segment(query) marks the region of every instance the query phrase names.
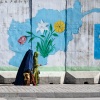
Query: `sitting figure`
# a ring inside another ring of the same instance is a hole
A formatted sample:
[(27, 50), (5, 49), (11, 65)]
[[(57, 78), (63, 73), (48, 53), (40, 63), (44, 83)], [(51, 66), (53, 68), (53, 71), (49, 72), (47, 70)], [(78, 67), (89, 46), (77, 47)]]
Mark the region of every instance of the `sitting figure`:
[(34, 64), (33, 62), (33, 72), (36, 84), (36, 85), (39, 84), (39, 73), (40, 73), (38, 69), (38, 66), (42, 66), (38, 64), (38, 52), (35, 52), (33, 58), (34, 62), (33, 60)]
[(36, 85), (35, 79), (33, 73), (32, 75), (31, 70), (26, 70), (23, 75), (24, 77), (24, 85), (30, 85), (31, 84)]
[(23, 73), (24, 79), (24, 85), (30, 85), (30, 73)]
[(30, 78), (31, 74), (31, 73), (33, 66), (33, 51), (29, 49), (25, 54), (19, 68), (16, 76), (15, 82), (13, 82), (15, 86), (16, 85), (30, 85), (31, 76)]
[(36, 85), (36, 82), (33, 74), (31, 74), (31, 79), (30, 83), (34, 85)]

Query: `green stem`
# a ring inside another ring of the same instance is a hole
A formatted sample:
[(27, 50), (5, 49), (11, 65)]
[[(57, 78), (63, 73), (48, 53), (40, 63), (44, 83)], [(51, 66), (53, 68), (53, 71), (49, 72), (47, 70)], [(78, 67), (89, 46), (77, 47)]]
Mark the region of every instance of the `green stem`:
[(36, 39), (36, 37), (42, 40), (42, 41), (44, 40), (40, 37), (33, 34), (32, 34)]
[(50, 36), (47, 38), (50, 38), (54, 32), (56, 30), (52, 31)]
[(27, 38), (32, 36), (26, 36)]

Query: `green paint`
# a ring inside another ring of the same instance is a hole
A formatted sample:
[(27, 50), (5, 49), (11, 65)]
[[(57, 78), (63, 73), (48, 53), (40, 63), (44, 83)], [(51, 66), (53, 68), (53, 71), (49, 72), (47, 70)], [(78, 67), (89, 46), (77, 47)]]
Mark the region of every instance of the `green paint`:
[(18, 71), (18, 67), (5, 66), (0, 66), (0, 71)]
[(63, 67), (58, 66), (60, 67), (47, 67), (49, 66), (45, 67), (47, 66), (43, 67), (45, 66), (40, 66), (39, 68), (40, 72), (43, 71), (65, 71), (65, 68)]
[[(72, 67), (66, 67), (66, 70), (69, 71), (100, 71), (100, 67), (92, 67), (94, 66), (88, 67), (89, 66), (85, 67), (87, 66), (83, 67), (85, 66), (81, 67), (74, 66)], [(48, 67), (44, 66), (46, 67), (42, 66), (39, 66), (40, 73), (42, 71), (59, 71), (57, 72), (61, 71), (65, 71), (65, 67), (59, 66), (54, 67), (56, 66), (53, 67), (47, 66)], [(0, 71), (18, 71), (18, 68), (16, 67), (4, 66), (0, 66)]]
[[(85, 67), (87, 66), (83, 67), (85, 66), (81, 67), (74, 66), (72, 67), (66, 67), (66, 71), (100, 71), (100, 67)], [(41, 71), (65, 71), (65, 67), (59, 66), (54, 67), (56, 66), (53, 67), (50, 67), (46, 66), (48, 67), (40, 66), (39, 69)]]
[[(57, 35), (58, 34), (54, 32), (56, 31), (54, 31), (52, 26), (50, 23), (49, 30), (50, 31), (44, 30), (43, 35), (37, 36), (31, 32), (27, 32), (30, 36), (28, 36), (26, 37), (30, 37), (29, 42), (31, 42), (36, 38), (37, 38), (41, 41), (37, 42), (36, 49), (40, 54), (41, 56), (45, 58), (46, 57), (52, 52), (53, 52), (53, 51), (55, 48), (55, 44), (53, 44), (53, 43), (55, 39), (55, 37), (59, 36)], [(32, 36), (31, 38), (31, 35), (33, 35)]]

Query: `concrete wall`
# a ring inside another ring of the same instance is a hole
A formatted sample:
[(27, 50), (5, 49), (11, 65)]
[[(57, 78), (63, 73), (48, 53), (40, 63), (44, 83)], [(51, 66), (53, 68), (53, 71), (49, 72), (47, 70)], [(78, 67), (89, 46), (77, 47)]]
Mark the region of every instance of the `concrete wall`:
[[(73, 36), (73, 40), (69, 42), (67, 53), (67, 57), (66, 61), (68, 66), (73, 66), (94, 67), (99, 67), (100, 65), (100, 54), (95, 52), (100, 52), (99, 47), (99, 43), (98, 46), (96, 41), (100, 41), (97, 39), (99, 39), (99, 31), (95, 28), (98, 27), (94, 24), (96, 24), (100, 25), (100, 6), (99, 8), (100, 4), (100, 1), (98, 0), (79, 0), (81, 4), (81, 11), (82, 15), (83, 15), (81, 19), (82, 21), (82, 25), (79, 29), (79, 30), (76, 35), (75, 33)], [(67, 1), (69, 1), (68, 4), (69, 5), (73, 4), (72, 3), (70, 4), (70, 0)], [(77, 17), (79, 20), (78, 16)], [(96, 32), (97, 30), (98, 32)]]
[[(76, 67), (76, 70), (83, 68), (83, 70), (87, 69), (91, 69), (94, 68), (94, 70), (99, 70), (98, 68), (100, 65), (99, 41), (100, 37), (99, 35), (100, 33), (99, 29), (100, 27), (100, 1), (98, 0), (32, 0), (32, 5), (31, 4), (31, 0), (0, 0), (0, 33), (0, 65), (1, 70), (5, 70), (12, 69), (17, 67), (18, 68), (22, 60), (25, 53), (28, 49), (32, 49), (34, 53), (36, 51), (40, 52), (39, 59), (39, 63), (42, 64), (41, 70), (59, 70), (57, 71), (68, 69), (72, 70)], [(32, 29), (32, 34), (31, 31), (31, 27)], [(32, 19), (30, 19), (31, 17), (32, 15)], [(32, 6), (32, 10), (31, 9)]]

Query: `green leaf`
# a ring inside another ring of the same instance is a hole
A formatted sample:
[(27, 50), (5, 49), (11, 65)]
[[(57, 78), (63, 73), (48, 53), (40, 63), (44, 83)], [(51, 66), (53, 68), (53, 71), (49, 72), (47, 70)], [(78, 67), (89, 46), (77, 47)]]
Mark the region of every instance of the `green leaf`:
[(42, 34), (46, 35), (47, 31), (48, 30), (44, 30), (44, 33)]
[(32, 34), (32, 32), (27, 32), (28, 34)]
[(47, 30), (44, 30), (44, 33), (47, 33)]
[(52, 45), (52, 40), (50, 39), (48, 43), (48, 45)]
[(39, 49), (39, 43), (37, 42), (36, 50), (38, 51)]
[(54, 38), (50, 39), (52, 40), (52, 42), (56, 39)]
[(49, 49), (49, 52), (52, 52), (55, 48), (55, 44), (51, 46), (51, 49)]
[(55, 33), (52, 35), (57, 37), (59, 35)]
[(50, 23), (50, 27), (49, 28), (51, 32), (52, 30), (52, 25)]
[(43, 50), (44, 51), (40, 43), (38, 41), (37, 44), (37, 50), (41, 53), (39, 54), (43, 54)]
[(40, 35), (42, 37), (46, 37), (44, 35)]
[(33, 37), (31, 38), (30, 38), (29, 42), (30, 42), (35, 38)]

